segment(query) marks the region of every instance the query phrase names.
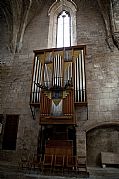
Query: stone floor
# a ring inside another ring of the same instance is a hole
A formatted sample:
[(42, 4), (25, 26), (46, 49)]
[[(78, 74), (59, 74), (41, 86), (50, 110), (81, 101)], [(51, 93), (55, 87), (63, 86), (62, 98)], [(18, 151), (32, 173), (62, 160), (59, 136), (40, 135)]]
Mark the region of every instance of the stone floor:
[(73, 174), (65, 174), (62, 176), (61, 177), (60, 173), (57, 175), (52, 175), (52, 176), (47, 174), (44, 175), (39, 172), (40, 171), (18, 170), (19, 169), (14, 166), (11, 166), (10, 164), (2, 162), (0, 162), (0, 179), (75, 179), (77, 178), (82, 179), (86, 178), (84, 179), (119, 179), (119, 168), (112, 168), (106, 167), (108, 168), (102, 168), (88, 167), (89, 177), (85, 175), (81, 174), (78, 174), (77, 176)]

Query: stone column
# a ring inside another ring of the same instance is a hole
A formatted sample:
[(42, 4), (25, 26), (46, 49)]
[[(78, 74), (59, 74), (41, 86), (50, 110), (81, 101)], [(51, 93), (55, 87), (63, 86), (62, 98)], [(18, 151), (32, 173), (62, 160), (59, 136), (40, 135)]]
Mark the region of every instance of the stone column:
[(86, 132), (79, 127), (76, 127), (76, 140), (77, 152), (77, 156), (80, 163), (80, 158), (83, 158), (83, 161), (86, 161)]

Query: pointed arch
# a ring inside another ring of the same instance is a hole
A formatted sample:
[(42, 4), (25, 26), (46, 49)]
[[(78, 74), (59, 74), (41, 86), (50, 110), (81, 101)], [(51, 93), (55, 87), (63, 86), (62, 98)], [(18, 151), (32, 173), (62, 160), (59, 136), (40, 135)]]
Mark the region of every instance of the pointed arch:
[(71, 18), (71, 25), (70, 23), (71, 27), (70, 26), (71, 30), (71, 46), (76, 45), (77, 45), (76, 30), (76, 14), (77, 8), (76, 4), (72, 1), (70, 2), (66, 0), (61, 0), (63, 1), (59, 0), (61, 1), (55, 1), (51, 6), (49, 9), (48, 14), (50, 18), (49, 21), (49, 25), (48, 42), (48, 48), (55, 48), (56, 46), (57, 29), (57, 18), (59, 15), (63, 10), (69, 13)]

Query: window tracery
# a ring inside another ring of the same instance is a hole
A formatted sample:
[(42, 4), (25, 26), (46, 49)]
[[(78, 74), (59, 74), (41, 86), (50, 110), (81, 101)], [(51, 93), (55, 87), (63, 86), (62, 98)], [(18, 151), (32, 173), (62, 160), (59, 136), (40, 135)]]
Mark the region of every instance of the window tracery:
[(49, 25), (48, 42), (48, 48), (53, 48), (57, 47), (57, 30), (58, 20), (57, 22), (59, 14), (61, 14), (63, 11), (68, 13), (70, 16), (70, 46), (72, 46), (77, 45), (76, 34), (76, 12), (77, 8), (75, 3), (72, 1), (69, 2), (68, 0), (62, 0), (58, 1), (56, 0), (51, 6), (49, 9), (48, 14), (50, 18), (49, 21)]

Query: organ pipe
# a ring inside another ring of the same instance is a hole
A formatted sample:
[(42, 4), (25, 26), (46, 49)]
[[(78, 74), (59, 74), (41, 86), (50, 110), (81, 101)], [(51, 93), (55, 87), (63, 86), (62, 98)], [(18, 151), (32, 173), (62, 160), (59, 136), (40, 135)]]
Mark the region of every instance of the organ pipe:
[(37, 87), (35, 83), (34, 82), (36, 82), (36, 78), (37, 70), (37, 66), (38, 60), (36, 56), (35, 58), (35, 62), (34, 69), (35, 67), (34, 73), (33, 82), (33, 103), (37, 102), (36, 101), (35, 98), (36, 100), (36, 91)]
[(75, 101), (78, 102), (85, 102), (86, 98), (85, 95), (86, 97), (85, 92), (85, 76), (84, 61), (84, 52), (82, 49), (80, 52), (79, 50), (79, 54), (75, 61), (75, 65), (74, 69), (75, 67), (75, 71), (74, 75), (75, 74), (74, 81), (75, 97)]
[[(63, 100), (71, 104), (70, 106), (65, 107), (65, 109), (67, 112), (71, 112), (72, 100), (74, 94), (74, 97), (75, 102), (85, 102), (86, 100), (86, 92), (85, 87), (86, 89), (85, 78), (85, 71), (84, 54), (84, 50), (82, 49), (77, 50), (73, 49), (72, 52), (72, 57), (74, 53), (74, 60), (70, 58), (71, 59), (64, 59), (61, 54), (60, 51), (56, 52), (52, 52), (56, 54), (57, 55), (53, 56), (53, 61), (52, 61), (45, 63), (45, 53), (42, 53), (40, 57), (40, 55), (35, 57), (34, 62), (33, 81), (31, 89), (32, 89), (31, 95), (31, 99), (32, 103), (39, 103), (40, 101), (41, 93), (42, 89), (36, 84), (38, 84), (42, 85), (44, 83), (45, 86), (58, 87), (56, 88), (65, 86), (68, 82), (72, 80), (74, 85), (74, 92), (73, 96), (71, 92), (67, 99), (65, 99)], [(41, 100), (43, 104), (41, 105), (42, 111), (44, 111), (44, 107), (51, 103), (46, 95), (44, 99), (42, 98)], [(56, 107), (54, 107), (53, 106), (53, 110), (61, 109), (59, 108), (54, 109)], [(46, 112), (47, 114), (49, 110), (47, 108)], [(62, 90), (64, 89), (68, 89), (66, 88), (62, 88)], [(52, 84), (51, 86), (51, 82), (52, 80)], [(66, 64), (67, 62), (68, 64), (68, 65)], [(71, 52), (70, 50), (69, 53)], [(43, 60), (44, 57), (44, 62)], [(51, 67), (52, 64), (52, 69)], [(41, 60), (40, 58), (41, 56)], [(64, 64), (65, 62), (65, 66)]]
[(81, 51), (82, 57), (82, 71), (83, 85), (83, 100), (85, 101), (86, 100), (85, 89), (85, 73), (84, 60), (84, 54), (83, 50)]

